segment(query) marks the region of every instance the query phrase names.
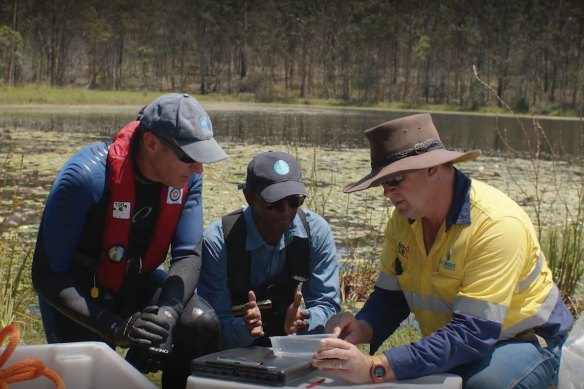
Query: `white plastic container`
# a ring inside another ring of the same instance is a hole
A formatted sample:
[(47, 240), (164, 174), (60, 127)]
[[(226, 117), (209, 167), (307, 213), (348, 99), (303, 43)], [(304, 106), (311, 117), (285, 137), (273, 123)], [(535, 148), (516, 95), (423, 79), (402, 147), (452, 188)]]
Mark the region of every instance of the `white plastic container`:
[(317, 334), (313, 335), (303, 335), (275, 336), (269, 338), (271, 342), (274, 355), (279, 356), (306, 357), (312, 356), (317, 350), (320, 344), (320, 340), (335, 336), (332, 334)]
[[(27, 345), (17, 346), (13, 353), (2, 368), (7, 368), (21, 360), (31, 358), (42, 361), (47, 367), (58, 373), (63, 380), (67, 389), (112, 389), (116, 388), (133, 389), (156, 389), (155, 385), (112, 349), (102, 342), (77, 342), (73, 343), (66, 343), (35, 345)], [(32, 380), (10, 384), (10, 389), (55, 389), (55, 384), (46, 377), (42, 376)]]
[(584, 388), (584, 315), (581, 314), (571, 330), (566, 341), (563, 346), (559, 372), (559, 378), (558, 389), (579, 389)]

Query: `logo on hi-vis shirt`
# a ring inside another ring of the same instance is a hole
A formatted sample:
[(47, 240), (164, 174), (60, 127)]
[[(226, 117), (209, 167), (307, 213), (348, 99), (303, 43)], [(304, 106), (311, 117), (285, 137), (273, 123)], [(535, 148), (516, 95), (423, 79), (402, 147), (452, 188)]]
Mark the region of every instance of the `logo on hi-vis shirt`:
[(403, 256), (403, 257), (408, 258), (410, 253), (410, 247), (405, 245), (401, 242), (399, 242), (398, 245), (398, 253)]
[(120, 219), (128, 219), (130, 218), (131, 210), (130, 202), (114, 201), (113, 204), (113, 218)]
[(167, 200), (167, 204), (181, 204), (182, 202), (183, 189), (182, 188), (178, 189), (170, 187), (168, 189)]
[(448, 252), (445, 258), (442, 262), (442, 265), (445, 270), (454, 271), (455, 271), (456, 267), (456, 264), (455, 264), (450, 261), (451, 259), (451, 254), (452, 253)]

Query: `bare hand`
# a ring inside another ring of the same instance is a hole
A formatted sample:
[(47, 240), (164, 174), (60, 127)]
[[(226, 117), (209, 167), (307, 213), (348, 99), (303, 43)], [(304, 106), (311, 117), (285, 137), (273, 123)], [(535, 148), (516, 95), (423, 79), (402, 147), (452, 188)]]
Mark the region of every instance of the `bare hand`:
[(285, 318), (284, 324), (284, 328), (285, 332), (289, 335), (303, 330), (307, 328), (309, 324), (304, 320), (310, 317), (310, 313), (306, 310), (300, 309), (300, 303), (302, 299), (302, 293), (299, 291), (297, 291), (292, 304), (288, 307)]
[(244, 309), (244, 314), (243, 319), (249, 334), (255, 337), (260, 337), (264, 335), (263, 326), (262, 328), (261, 312), (256, 302), (256, 297), (254, 291), (248, 291), (248, 303), (245, 304)]
[(325, 333), (332, 333), (337, 337), (353, 344), (365, 343), (369, 340), (365, 339), (366, 335), (361, 327), (360, 322), (356, 320), (352, 314), (347, 312), (343, 312), (330, 318), (325, 325)]
[(312, 361), (312, 365), (320, 370), (333, 372), (342, 378), (352, 383), (358, 384), (371, 382), (371, 378), (369, 373), (372, 362), (370, 357), (361, 352), (356, 346), (344, 340), (335, 338), (327, 338), (320, 341), (320, 349), (316, 352)]

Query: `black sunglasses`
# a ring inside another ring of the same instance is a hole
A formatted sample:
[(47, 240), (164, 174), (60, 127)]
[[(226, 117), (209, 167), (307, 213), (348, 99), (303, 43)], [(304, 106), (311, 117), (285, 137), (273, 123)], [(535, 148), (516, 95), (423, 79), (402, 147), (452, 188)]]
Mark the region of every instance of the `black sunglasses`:
[(195, 163), (198, 162), (194, 160), (189, 156), (176, 144), (169, 139), (165, 138), (166, 137), (159, 136), (153, 133), (156, 137), (157, 138), (163, 143), (174, 153), (178, 160), (184, 163), (189, 164)]
[(303, 205), (306, 196), (302, 195), (294, 195), (288, 196), (275, 202), (267, 202), (256, 193), (253, 194), (261, 201), (263, 207), (268, 210), (282, 209), (284, 202), (287, 202), (289, 208), (297, 208)]
[(398, 175), (381, 183), (383, 185), (385, 185), (391, 187), (395, 187), (397, 186), (405, 179), (406, 175), (404, 174), (400, 175)]

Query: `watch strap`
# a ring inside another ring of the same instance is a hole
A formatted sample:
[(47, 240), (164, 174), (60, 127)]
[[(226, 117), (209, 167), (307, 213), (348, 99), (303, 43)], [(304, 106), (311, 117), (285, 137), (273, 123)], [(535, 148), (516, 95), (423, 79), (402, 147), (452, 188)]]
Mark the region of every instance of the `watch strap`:
[(379, 355), (375, 355), (370, 357), (372, 362), (370, 369), (370, 375), (374, 383), (380, 383), (385, 381), (387, 374), (387, 369), (383, 361)]

